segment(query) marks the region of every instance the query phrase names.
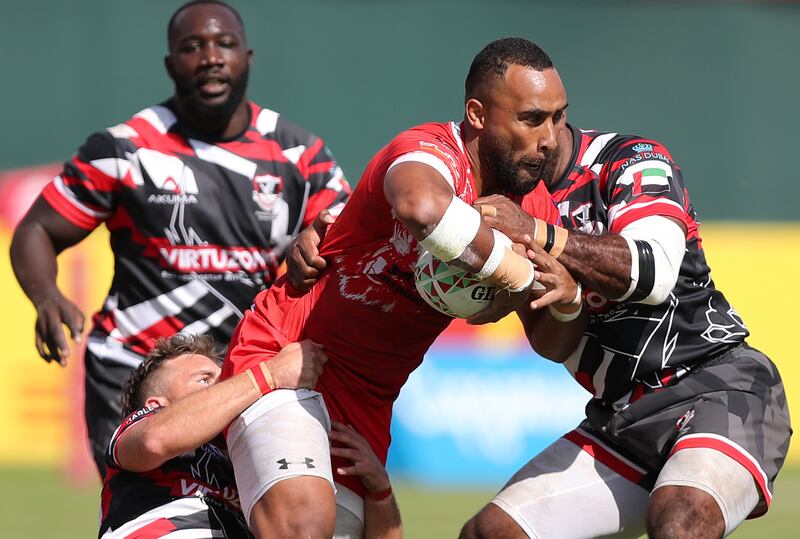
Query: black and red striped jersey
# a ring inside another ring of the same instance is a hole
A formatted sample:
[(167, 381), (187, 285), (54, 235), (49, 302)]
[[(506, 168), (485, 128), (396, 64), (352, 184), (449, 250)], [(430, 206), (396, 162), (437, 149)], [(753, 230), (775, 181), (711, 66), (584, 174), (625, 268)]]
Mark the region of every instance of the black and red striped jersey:
[(720, 291), (715, 288), (704, 253), (695, 211), (689, 197), (681, 172), (667, 149), (656, 141), (635, 136), (580, 130), (571, 127), (574, 139), (573, 153), (567, 172), (550, 189), (559, 209), (563, 226), (590, 234), (618, 233), (631, 223), (646, 216), (660, 215), (676, 219), (684, 224), (687, 232), (686, 251), (675, 287), (665, 302), (656, 306), (626, 301), (616, 302), (591, 290), (584, 290), (584, 304), (589, 312), (589, 326), (577, 349), (564, 364), (568, 370), (588, 391), (608, 402), (625, 401), (638, 393), (659, 388), (690, 370), (691, 366), (743, 342), (749, 333), (742, 320)]
[(101, 497), (101, 524), (99, 535), (103, 539), (137, 537), (157, 537), (181, 530), (194, 530), (192, 537), (251, 537), (241, 512), (232, 464), (227, 456), (212, 443), (203, 444), (195, 450), (167, 461), (156, 469), (145, 472), (132, 472), (122, 468), (117, 457), (118, 444), (132, 426), (148, 420), (160, 411), (159, 407), (145, 407), (130, 414), (113, 434), (106, 453), (106, 470)]
[(135, 367), (143, 354), (148, 353), (155, 338), (180, 332), (207, 334), (226, 344), (244, 310), (250, 306), (256, 294), (271, 284), (291, 237), (310, 223), (321, 209), (339, 207), (351, 193), (339, 166), (322, 139), (290, 123), (271, 110), (249, 103), (250, 121), (247, 130), (232, 139), (211, 141), (194, 138), (178, 119), (170, 102), (143, 110), (125, 122), (91, 135), (42, 193), (51, 206), (74, 225), (89, 230), (105, 223), (109, 231), (115, 262), (114, 278), (105, 304), (95, 316), (88, 346), (95, 355)]

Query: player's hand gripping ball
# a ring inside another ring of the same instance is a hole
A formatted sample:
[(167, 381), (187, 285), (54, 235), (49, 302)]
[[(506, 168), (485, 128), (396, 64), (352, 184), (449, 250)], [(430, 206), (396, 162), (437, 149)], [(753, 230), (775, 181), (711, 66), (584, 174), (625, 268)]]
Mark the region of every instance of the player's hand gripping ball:
[[(458, 267), (439, 260), (427, 251), (423, 251), (416, 264), (414, 272), (416, 289), (426, 303), (439, 312), (455, 318), (467, 318), (488, 307), (492, 302), (496, 289), (495, 283), (480, 279), (473, 274)], [(495, 229), (495, 241), (502, 241), (506, 246), (511, 247), (512, 243), (510, 239)]]

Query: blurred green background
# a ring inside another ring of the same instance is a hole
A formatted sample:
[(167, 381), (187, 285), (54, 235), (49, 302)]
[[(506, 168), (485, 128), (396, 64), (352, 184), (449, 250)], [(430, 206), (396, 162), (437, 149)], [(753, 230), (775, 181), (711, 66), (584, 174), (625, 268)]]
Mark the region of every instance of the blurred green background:
[[(417, 123), (461, 118), (464, 77), (473, 55), (490, 40), (512, 34), (533, 39), (552, 55), (570, 97), (570, 123), (579, 127), (636, 133), (663, 141), (682, 168), (701, 220), (799, 221), (800, 173), (792, 168), (800, 124), (800, 5), (792, 2), (433, 0), (232, 0), (243, 16), (254, 55), (249, 97), (325, 137), (354, 184), (370, 156), (396, 133)], [(55, 0), (1, 1), (0, 40), (4, 71), (0, 91), (3, 130), (0, 136), (0, 170), (63, 160), (77, 148), (89, 133), (120, 122), (172, 93), (163, 66), (166, 21), (181, 1)], [(12, 538), (75, 538), (95, 536), (99, 494), (98, 484), (69, 468), (73, 459), (64, 457), (63, 462), (45, 467), (0, 460), (0, 536)], [(493, 491), (433, 491), (401, 482), (398, 494), (409, 538), (454, 537), (463, 522), (490, 498)], [(790, 468), (777, 480), (774, 506), (767, 517), (745, 524), (735, 537), (793, 537), (800, 508), (800, 470)], [(35, 360), (31, 337), (5, 331), (3, 337)], [(33, 447), (42, 442), (3, 430), (0, 440)], [(81, 413), (79, 400), (63, 398), (64, 417)], [(2, 327), (11, 328), (17, 313), (5, 311)]]
[[(451, 0), (232, 0), (243, 16), (254, 53), (250, 97), (325, 137), (354, 183), (371, 155), (401, 129), (424, 122), (457, 119), (462, 115), (463, 81), (472, 58), (489, 40), (514, 34), (532, 39), (550, 53), (566, 85), (570, 102), (570, 122), (580, 127), (632, 133), (657, 138), (666, 144), (681, 167), (703, 219), (800, 219), (795, 203), (800, 197), (799, 172), (788, 165), (798, 142), (800, 79), (800, 5), (788, 2)], [(70, 155), (90, 132), (113, 125), (170, 95), (172, 88), (163, 68), (166, 21), (179, 2), (159, 0), (72, 0), (68, 2), (49, 0), (4, 1), (0, 32), (5, 71), (0, 89), (4, 128), (0, 169), (61, 160)]]

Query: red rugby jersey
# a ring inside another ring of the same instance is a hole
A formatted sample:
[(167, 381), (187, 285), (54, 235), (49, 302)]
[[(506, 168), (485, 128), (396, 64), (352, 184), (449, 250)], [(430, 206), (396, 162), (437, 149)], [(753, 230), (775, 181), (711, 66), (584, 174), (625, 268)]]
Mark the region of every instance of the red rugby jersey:
[[(383, 191), (384, 178), (390, 165), (400, 158), (423, 161), (437, 168), (452, 185), (457, 196), (470, 205), (478, 196), (458, 123), (427, 123), (402, 132), (372, 158), (346, 207), (328, 232), (320, 253), (329, 262), (325, 274), (306, 295), (298, 295), (284, 278), (256, 298), (254, 309), (247, 312), (234, 335), (223, 369), (223, 376), (230, 376), (274, 355), (287, 343), (309, 338), (323, 345), (329, 360), (316, 388), (323, 395), (332, 419), (352, 424), (369, 442), (380, 459), (384, 462), (389, 444), (392, 405), (409, 374), (421, 363), (424, 353), (452, 319), (427, 306), (415, 289), (413, 270), (421, 249), (404, 225), (394, 218)], [(532, 193), (518, 200), (527, 212), (553, 223), (558, 222), (558, 211), (541, 182)], [(336, 480), (358, 492), (362, 489), (356, 478), (340, 477)]]

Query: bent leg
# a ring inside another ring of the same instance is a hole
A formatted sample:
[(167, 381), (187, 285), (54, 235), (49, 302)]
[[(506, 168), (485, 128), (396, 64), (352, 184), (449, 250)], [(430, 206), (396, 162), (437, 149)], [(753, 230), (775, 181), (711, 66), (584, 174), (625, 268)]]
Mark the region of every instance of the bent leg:
[(593, 438), (590, 443), (598, 445), (593, 454), (604, 454), (604, 463), (565, 438), (560, 438), (517, 472), (497, 496), (464, 526), (461, 535), (462, 539), (523, 537), (573, 539), (613, 535), (617, 537), (637, 537), (643, 533), (648, 496), (648, 491), (627, 478), (641, 470)]
[(760, 495), (754, 479), (750, 472), (734, 459), (715, 449), (699, 447), (683, 449), (674, 453), (667, 461), (657, 479), (648, 509), (647, 524), (648, 535), (653, 538), (720, 538), (730, 533), (745, 520), (759, 502)]
[(232, 424), (227, 436), (229, 452), (234, 467), (243, 513), (256, 537), (289, 537), (330, 538), (334, 533), (336, 506), (329, 450), (328, 431), (330, 423), (321, 395), (311, 390), (277, 390), (263, 397), (239, 416)]

